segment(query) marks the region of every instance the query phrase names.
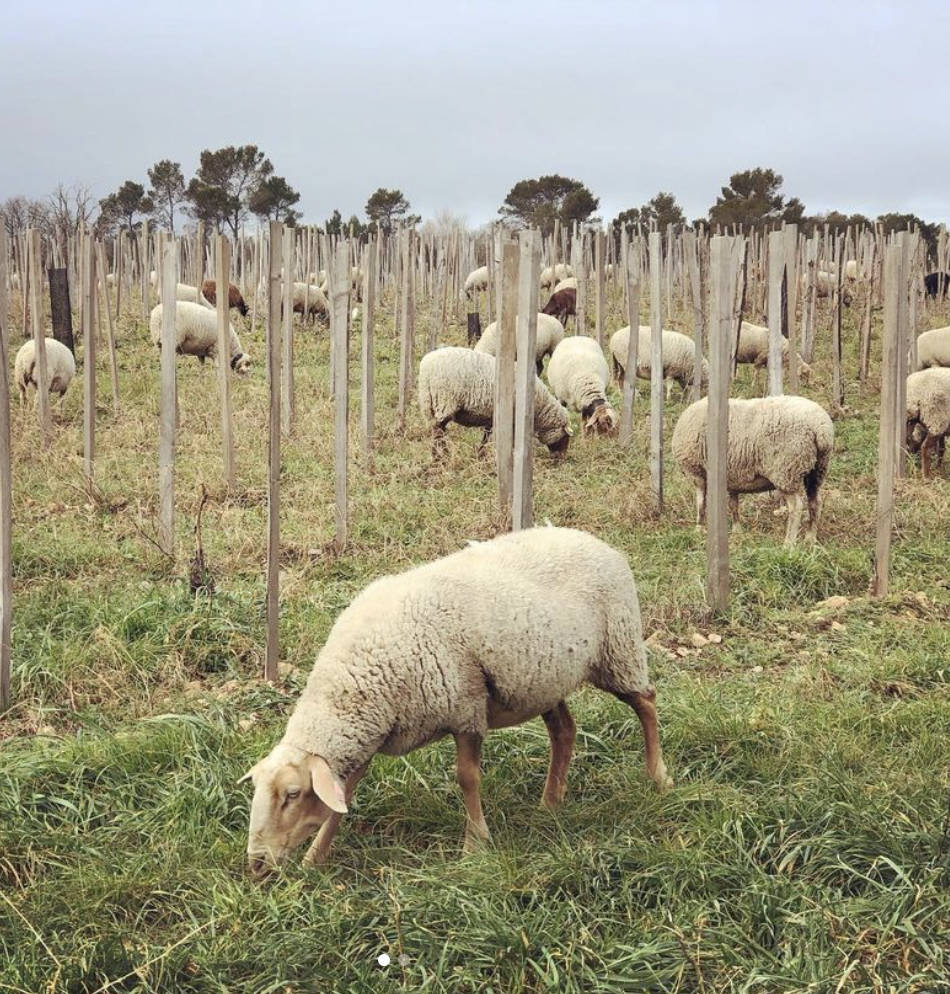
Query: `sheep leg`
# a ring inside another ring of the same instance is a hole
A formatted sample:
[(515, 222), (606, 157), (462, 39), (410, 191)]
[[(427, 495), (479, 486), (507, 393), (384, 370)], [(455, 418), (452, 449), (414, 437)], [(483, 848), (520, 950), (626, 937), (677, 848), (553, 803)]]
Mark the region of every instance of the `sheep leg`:
[(551, 759), (541, 802), (542, 807), (554, 809), (563, 801), (566, 789), (566, 778), (572, 755), (576, 734), (576, 725), (565, 702), (561, 701), (556, 707), (542, 715), (548, 730), (551, 747)]
[(804, 504), (803, 496), (799, 493), (784, 493), (782, 495), (788, 508), (788, 519), (784, 544), (787, 549), (793, 548), (796, 543), (800, 527)]
[(437, 462), (441, 461), (446, 451), (446, 422), (434, 424), (432, 431), (433, 439), (433, 460)]
[(929, 433), (924, 440), (921, 447), (921, 458), (922, 476), (925, 481), (931, 479), (931, 454), (933, 450), (935, 439)]
[(489, 427), (484, 429), (482, 439), (477, 450), (477, 454), (480, 458), (483, 456), (486, 448), (491, 438), (492, 428)]
[(740, 525), (739, 510), (739, 497), (738, 493), (729, 493), (729, 504), (733, 524), (737, 529)]
[(812, 492), (808, 492), (807, 504), (808, 508), (808, 524), (805, 535), (805, 542), (812, 545), (817, 539), (817, 532), (820, 513), (820, 491), (816, 489)]
[(465, 852), (477, 851), (480, 843), (490, 841), (490, 834), (483, 814), (480, 797), (480, 757), (483, 737), (476, 733), (460, 733), (455, 736), (457, 751), (457, 777), (466, 810), (466, 828), (463, 847)]
[(706, 519), (706, 489), (705, 480), (701, 483), (696, 484), (696, 528), (701, 529)]
[[(321, 827), (306, 854), (303, 862), (308, 865), (323, 865), (327, 862), (329, 851), (344, 815), (331, 811), (327, 819)], [(344, 787), (346, 803), (349, 805), (357, 784), (369, 767), (369, 761), (359, 767), (349, 776)]]
[(671, 787), (673, 782), (666, 768), (659, 739), (658, 724), (655, 702), (656, 692), (651, 685), (644, 692), (620, 693), (616, 695), (619, 699), (633, 708), (641, 724), (644, 739), (646, 767), (648, 774), (658, 790), (662, 791)]
[(18, 386), (20, 397), (20, 403), (21, 407), (25, 406), (27, 402), (27, 389), (25, 384), (19, 381), (17, 385)]

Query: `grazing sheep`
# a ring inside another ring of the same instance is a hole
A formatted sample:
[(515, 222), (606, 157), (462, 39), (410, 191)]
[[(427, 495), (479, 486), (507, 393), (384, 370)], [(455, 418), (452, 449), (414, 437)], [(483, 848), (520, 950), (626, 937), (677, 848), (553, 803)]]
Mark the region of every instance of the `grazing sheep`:
[(571, 266), (563, 263), (553, 267), (549, 266), (543, 269), (540, 275), (539, 284), (540, 288), (549, 288), (554, 284), (561, 280), (574, 276), (574, 272)]
[[(562, 323), (556, 318), (545, 313), (539, 313), (538, 318), (535, 350), (537, 371), (539, 375), (542, 371), (544, 358), (551, 355), (564, 336), (564, 328)], [(497, 355), (498, 341), (498, 329), (497, 322), (491, 322), (486, 328), (474, 347), (475, 351), (493, 356)]]
[[(217, 316), (215, 310), (190, 302), (181, 301), (176, 303), (175, 322), (178, 345), (176, 350), (177, 354), (196, 356), (202, 365), (207, 358), (216, 361), (218, 344), (217, 331)], [(247, 374), (251, 365), (249, 358), (244, 354), (238, 336), (229, 323), (230, 349), (230, 364), (233, 371), (242, 376)], [(163, 304), (158, 304), (150, 313), (150, 332), (153, 343), (161, 350)]]
[(202, 293), (199, 292), (197, 287), (182, 283), (176, 283), (176, 300), (182, 302), (195, 303), (212, 310), (212, 306)]
[[(418, 380), (418, 397), (423, 418), (432, 429), (434, 456), (439, 459), (444, 451), (446, 427), (452, 421), (464, 426), (484, 428), (482, 447), (487, 443), (493, 421), (496, 371), (494, 356), (460, 347), (443, 347), (426, 354), (420, 362)], [(536, 378), (534, 429), (539, 441), (547, 447), (555, 458), (559, 458), (566, 452), (571, 432), (567, 413), (540, 380)]]
[[(58, 394), (61, 401), (76, 371), (74, 355), (67, 346), (53, 338), (46, 338), (45, 343), (48, 390), (50, 394)], [(32, 385), (36, 392), (34, 406), (38, 404), (39, 390), (35, 359), (35, 342), (31, 338), (21, 346), (15, 357), (14, 378), (20, 393), (21, 404), (25, 404), (28, 386)], [(0, 375), (6, 375), (6, 371), (0, 371)]]
[(601, 348), (594, 339), (584, 336), (575, 336), (561, 341), (555, 349), (548, 367), (548, 381), (555, 396), (565, 405), (581, 413), (586, 433), (612, 434), (616, 431), (618, 420), (616, 414), (606, 398), (606, 388), (609, 377), (609, 369)]
[[(820, 270), (815, 275), (814, 284), (817, 297), (826, 298), (833, 296), (837, 288), (837, 273)], [(846, 284), (842, 288), (841, 300), (844, 306), (850, 306), (853, 300), (852, 292)], [(804, 270), (801, 275), (801, 285), (803, 294), (808, 288), (808, 273)], [(813, 266), (813, 262), (808, 265)]]
[(326, 294), (320, 287), (299, 282), (294, 282), (292, 296), (294, 313), (305, 315), (305, 320), (313, 320), (318, 316), (329, 319), (329, 304)]
[(571, 289), (578, 290), (578, 279), (575, 277), (566, 277), (555, 284), (552, 292), (556, 293), (562, 290)]
[(455, 738), (458, 756), (457, 774), (466, 812), (465, 850), (491, 840), (480, 802), (480, 755), (487, 732), (543, 717), (550, 737), (551, 759), (542, 795), (542, 805), (554, 809), (563, 801), (576, 730), (565, 700), (588, 682), (633, 708), (643, 732), (646, 771), (658, 790), (672, 786), (663, 758), (635, 582), (625, 556), (587, 533), (565, 528), (541, 527), (505, 534), (408, 571), (376, 580), (337, 618), (279, 743), (244, 776), (254, 783), (247, 852), (250, 871), (259, 875), (272, 871), (319, 829), (304, 859), (309, 864), (323, 864), (357, 784), (376, 754), (401, 756), (450, 734)]
[[(556, 318), (562, 325), (566, 324), (567, 318), (572, 316), (576, 318), (576, 289), (568, 287), (563, 289), (556, 289), (544, 307), (541, 313)], [(564, 284), (558, 284), (559, 288)]]
[(931, 475), (931, 454), (936, 450), (938, 466), (942, 463), (946, 438), (950, 433), (950, 369), (935, 367), (909, 374), (906, 383), (906, 438), (909, 451), (914, 452), (920, 451), (923, 479), (929, 479)]
[(950, 294), (950, 273), (935, 271), (925, 275), (924, 279), (925, 295), (929, 298), (936, 298), (942, 286), (945, 295)]
[(858, 271), (858, 265), (857, 260), (853, 259), (845, 261), (844, 274), (845, 278), (852, 281), (857, 280), (859, 274)]
[[(692, 338), (677, 332), (664, 329), (662, 335), (663, 376), (667, 383), (666, 398), (670, 398), (674, 381), (679, 384), (684, 394), (693, 385), (695, 362), (695, 344)], [(610, 341), (610, 349), (614, 374), (621, 390), (623, 386), (628, 352), (630, 327), (626, 326), (615, 332)], [(651, 361), (652, 331), (650, 326), (640, 325), (637, 358), (637, 377), (649, 380), (651, 376)], [(708, 383), (708, 363), (703, 357), (701, 375), (703, 387)]]
[(464, 292), (468, 298), (472, 298), (476, 292), (487, 290), (489, 281), (489, 270), (487, 265), (478, 268), (469, 273), (464, 282)]
[[(228, 308), (238, 310), (242, 317), (246, 317), (249, 312), (249, 310), (240, 291), (237, 286), (229, 282), (228, 285)], [(202, 293), (205, 299), (212, 305), (216, 305), (216, 280), (204, 280), (202, 287)]]
[[(736, 359), (738, 364), (751, 364), (754, 368), (754, 386), (758, 385), (760, 371), (767, 369), (769, 350), (769, 328), (743, 321), (740, 328)], [(797, 354), (799, 376), (802, 382), (807, 384), (811, 374), (810, 366)], [(789, 364), (789, 341), (783, 337), (780, 344), (781, 348), (782, 365), (787, 371)]]
[(917, 339), (918, 363), (918, 370), (934, 367), (950, 367), (950, 325), (924, 332)]
[[(803, 498), (807, 497), (809, 515), (806, 542), (816, 539), (819, 514), (819, 490), (827, 471), (833, 448), (834, 430), (830, 417), (818, 404), (800, 396), (777, 396), (764, 399), (729, 399), (727, 482), (733, 521), (738, 524), (738, 495), (775, 489), (784, 499), (789, 509), (785, 546), (790, 549), (796, 543), (803, 511)], [(677, 423), (672, 436), (672, 454), (696, 487), (697, 525), (704, 523), (706, 507), (707, 397), (686, 408)]]

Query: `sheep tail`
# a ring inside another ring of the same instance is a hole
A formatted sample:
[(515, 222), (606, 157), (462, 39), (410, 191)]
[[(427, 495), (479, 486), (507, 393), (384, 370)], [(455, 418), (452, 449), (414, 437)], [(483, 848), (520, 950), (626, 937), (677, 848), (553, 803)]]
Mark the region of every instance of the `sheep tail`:
[(25, 388), (34, 382), (33, 379), (36, 362), (34, 358), (30, 363), (23, 377), (23, 387)]

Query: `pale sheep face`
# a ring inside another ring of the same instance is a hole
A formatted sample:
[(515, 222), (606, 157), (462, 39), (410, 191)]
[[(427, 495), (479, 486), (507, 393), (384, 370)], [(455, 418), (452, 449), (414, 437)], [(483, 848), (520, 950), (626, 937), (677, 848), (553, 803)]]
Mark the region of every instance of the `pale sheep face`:
[(333, 811), (345, 813), (346, 807), (343, 787), (323, 758), (280, 744), (241, 780), (251, 778), (255, 788), (251, 806), (249, 836), (247, 851), (249, 869), (256, 875), (263, 875), (274, 870), (286, 861), (291, 852), (308, 840), (324, 823)]
[(251, 362), (248, 356), (242, 355), (232, 362), (232, 367), (236, 375), (241, 376), (247, 376), (251, 368)]
[(594, 411), (584, 425), (584, 432), (588, 435), (592, 434), (611, 435), (617, 431), (618, 425), (617, 417), (612, 408), (605, 404), (601, 404)]

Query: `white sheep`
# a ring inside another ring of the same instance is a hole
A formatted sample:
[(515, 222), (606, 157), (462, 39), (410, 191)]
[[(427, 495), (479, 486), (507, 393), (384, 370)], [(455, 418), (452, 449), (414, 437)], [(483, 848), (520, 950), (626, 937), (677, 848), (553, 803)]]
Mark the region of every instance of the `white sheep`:
[[(678, 382), (683, 392), (693, 385), (695, 362), (695, 342), (689, 336), (663, 328), (662, 342), (663, 378), (667, 381), (666, 398), (670, 399), (673, 382)], [(628, 353), (630, 329), (627, 325), (613, 334), (610, 341), (610, 349), (614, 374), (622, 390)], [(652, 331), (651, 326), (641, 325), (639, 329), (637, 360), (637, 376), (642, 379), (651, 379), (651, 366)], [(704, 387), (708, 382), (708, 362), (702, 358), (701, 380)]]
[(906, 383), (906, 438), (908, 449), (912, 452), (920, 451), (923, 479), (929, 479), (931, 475), (931, 455), (936, 449), (937, 465), (942, 464), (946, 438), (950, 433), (950, 368), (934, 367), (909, 374)]
[(561, 263), (553, 267), (549, 266), (542, 270), (539, 279), (539, 287), (544, 288), (550, 287), (555, 283), (566, 278), (574, 276), (574, 272), (571, 266), (566, 264)]
[(478, 268), (469, 273), (464, 282), (464, 293), (470, 298), (476, 293), (482, 291), (487, 290), (489, 282), (489, 270), (487, 265)]
[[(58, 394), (61, 401), (76, 371), (74, 355), (67, 346), (53, 338), (45, 338), (46, 366), (49, 394)], [(21, 346), (16, 354), (14, 368), (14, 380), (19, 390), (21, 403), (25, 405), (28, 386), (32, 385), (36, 393), (34, 405), (38, 403), (39, 397), (38, 375), (36, 369), (34, 340), (30, 339)], [(0, 371), (0, 375), (6, 375), (5, 371)]]
[[(743, 320), (740, 327), (736, 358), (737, 364), (751, 364), (754, 368), (754, 385), (758, 385), (760, 371), (767, 369), (769, 352), (769, 329)], [(810, 367), (798, 353), (798, 370), (801, 381), (807, 385), (811, 371)], [(786, 370), (789, 365), (789, 342), (783, 336), (780, 341), (782, 364)]]
[(615, 432), (618, 421), (616, 414), (607, 400), (606, 389), (609, 378), (609, 369), (601, 348), (594, 339), (580, 335), (562, 340), (553, 352), (548, 368), (548, 380), (555, 397), (567, 406), (581, 413), (585, 432), (608, 434)]
[(950, 326), (925, 331), (917, 339), (918, 371), (932, 367), (950, 367)]
[(302, 315), (307, 319), (313, 319), (318, 315), (325, 318), (329, 318), (329, 302), (324, 290), (317, 286), (299, 282), (294, 282), (292, 291), (293, 311)]
[(578, 288), (578, 278), (571, 276), (573, 277), (567, 277), (556, 283), (552, 292), (555, 293), (565, 289), (573, 289), (576, 291)]
[[(535, 351), (537, 372), (542, 373), (544, 357), (551, 355), (557, 346), (564, 338), (564, 327), (558, 319), (550, 315), (538, 313)], [(498, 324), (493, 321), (487, 326), (474, 347), (475, 351), (493, 356), (497, 356), (498, 342)]]
[(214, 310), (213, 306), (202, 293), (200, 293), (197, 287), (179, 282), (176, 285), (176, 300), (182, 302), (186, 302), (198, 304), (206, 308)]
[[(834, 428), (828, 413), (817, 404), (803, 397), (789, 395), (752, 399), (729, 399), (727, 485), (734, 523), (738, 524), (738, 494), (777, 490), (786, 502), (789, 511), (785, 541), (786, 548), (794, 547), (800, 527), (805, 496), (810, 516), (805, 540), (811, 542), (816, 538), (820, 510), (819, 489), (826, 475), (834, 444)], [(707, 413), (709, 399), (704, 398), (686, 408), (677, 423), (672, 436), (672, 454), (683, 470), (693, 481), (696, 489), (697, 525), (704, 523), (706, 508)]]
[[(195, 355), (203, 365), (207, 358), (216, 361), (218, 344), (216, 311), (188, 301), (178, 301), (175, 308), (175, 325), (178, 343), (176, 351), (179, 355)], [(230, 364), (235, 373), (242, 376), (247, 374), (251, 366), (249, 357), (243, 352), (240, 341), (233, 327), (229, 323), (230, 351)], [(161, 350), (163, 304), (158, 304), (152, 310), (150, 316), (150, 333), (152, 342)]]
[[(418, 393), (421, 415), (432, 430), (435, 457), (439, 458), (444, 450), (446, 426), (453, 421), (463, 426), (484, 428), (482, 447), (487, 442), (493, 422), (496, 368), (494, 356), (459, 347), (441, 347), (425, 355), (419, 364)], [(567, 413), (542, 382), (536, 378), (534, 425), (536, 435), (557, 459), (566, 452), (571, 432)]]
[(254, 781), (247, 852), (250, 871), (264, 875), (285, 862), (292, 851), (318, 832), (305, 857), (306, 863), (323, 864), (358, 782), (376, 754), (401, 756), (450, 734), (454, 737), (458, 756), (457, 774), (466, 812), (465, 849), (470, 850), (491, 839), (480, 800), (480, 755), (487, 732), (544, 717), (552, 753), (542, 796), (543, 805), (554, 810), (563, 801), (577, 727), (565, 701), (587, 683), (631, 706), (642, 728), (647, 773), (658, 790), (672, 786), (663, 757), (635, 582), (625, 556), (589, 534), (571, 529), (542, 527), (502, 535), (403, 573), (378, 579), (363, 591), (338, 618), (320, 652), (280, 742), (242, 778)]

